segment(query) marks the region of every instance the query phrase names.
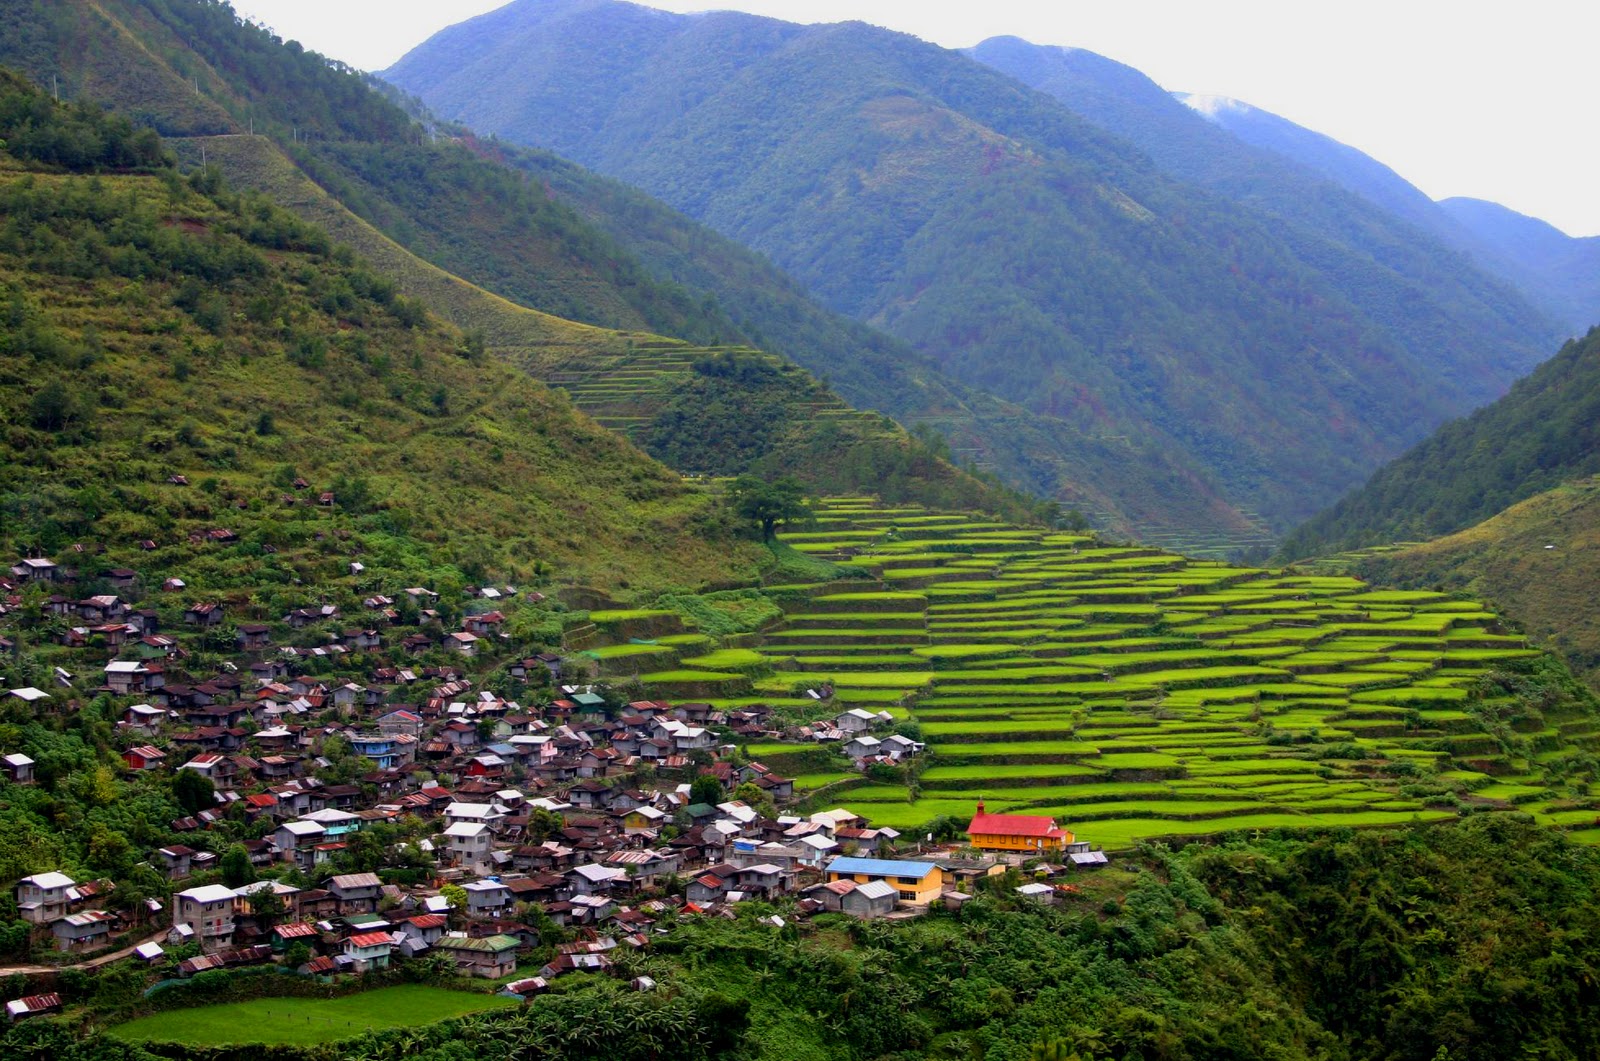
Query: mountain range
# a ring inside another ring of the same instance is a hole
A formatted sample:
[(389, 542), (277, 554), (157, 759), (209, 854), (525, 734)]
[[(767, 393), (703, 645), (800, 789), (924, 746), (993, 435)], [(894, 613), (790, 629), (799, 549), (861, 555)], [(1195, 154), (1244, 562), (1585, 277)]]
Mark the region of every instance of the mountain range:
[[(0, 58), (73, 98), (98, 99), (163, 132), (187, 162), (206, 162), (332, 232), (495, 355), (569, 391), (579, 407), (684, 471), (803, 473), (819, 488), (905, 491), (1022, 511), (1024, 500), (951, 469), (941, 455), (1091, 514), (1104, 526), (1189, 548), (1258, 546), (1337, 496), (1429, 425), (1495, 395), (1557, 327), (1500, 277), (1467, 262), (1462, 231), (1530, 274), (1587, 276), (1584, 243), (1488, 203), (1434, 203), (1366, 156), (1234, 101), (1176, 99), (1138, 72), (1091, 53), (997, 37), (962, 55), (858, 24), (809, 28), (733, 14), (687, 18), (600, 0), (524, 1), (439, 34), (377, 83), (236, 18), (225, 6), (179, 0), (72, 0), (3, 10)], [(656, 190), (703, 220), (545, 149), (509, 143), (519, 121), (559, 149)], [(916, 426), (915, 436), (844, 405), (832, 391)], [(501, 82), (470, 92), (486, 121), (451, 99), (496, 70)], [(594, 49), (592, 69), (569, 68), (578, 47)], [(432, 117), (428, 101), (472, 126)]]
[(1281, 235), (1315, 261), (1319, 246), (1342, 247), (1368, 267), (1363, 271), (1343, 263), (1332, 276), (1359, 305), (1372, 298), (1375, 282), (1396, 301), (1391, 313), (1432, 303), (1464, 323), (1486, 307), (1504, 309), (1509, 288), (1546, 314), (1566, 333), (1580, 333), (1600, 317), (1600, 296), (1595, 269), (1574, 268), (1575, 260), (1598, 264), (1590, 241), (1572, 240), (1552, 228), (1523, 255), (1507, 254), (1500, 238), (1485, 238), (1482, 226), (1464, 218), (1447, 203), (1436, 203), (1385, 165), (1358, 150), (1271, 113), (1227, 97), (1169, 93), (1139, 71), (1087, 50), (1036, 45), (1011, 36), (984, 40), (967, 54), (1049, 95), (1102, 128), (1132, 142), (1169, 174), (1284, 222)]
[(1448, 198), (1436, 202), (1385, 165), (1358, 150), (1271, 113), (1225, 97), (1178, 94), (1180, 100), (1241, 141), (1277, 155), (1387, 211), (1468, 256), (1481, 267), (1516, 287), (1524, 296), (1574, 333), (1580, 333), (1600, 319), (1600, 237), (1573, 238), (1543, 221), (1520, 214), (1498, 204), (1470, 198)]
[[(507, 140), (547, 149), (635, 185), (774, 261), (827, 307), (890, 333), (960, 382), (1064, 423), (1104, 447), (1124, 447), (1121, 475), (1181, 482), (1180, 491), (1214, 495), (1280, 531), (1317, 512), (1435, 424), (1493, 398), (1534, 363), (1560, 330), (1509, 286), (1357, 197), (1320, 182), (1328, 201), (1295, 218), (1154, 160), (1144, 144), (970, 57), (859, 23), (807, 27), (727, 12), (689, 17), (600, 0), (523, 0), (441, 32), (383, 74), (447, 119)], [(1231, 139), (1151, 84), (1152, 97), (1196, 134)], [(1118, 105), (1138, 109), (1150, 102), (1142, 89)]]

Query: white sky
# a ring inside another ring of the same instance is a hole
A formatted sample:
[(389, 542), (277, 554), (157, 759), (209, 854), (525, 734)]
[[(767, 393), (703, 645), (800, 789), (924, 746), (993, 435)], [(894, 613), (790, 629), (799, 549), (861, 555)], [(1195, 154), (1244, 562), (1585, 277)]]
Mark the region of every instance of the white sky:
[[(1593, 67), (1594, 42), (1600, 41), (1600, 4), (1592, 0), (1343, 0), (1313, 4), (1305, 0), (841, 0), (656, 0), (648, 6), (686, 13), (718, 6), (809, 23), (857, 19), (911, 33), (948, 47), (966, 47), (992, 35), (1011, 34), (1039, 43), (1084, 47), (1137, 68), (1168, 89), (1232, 96), (1353, 145), (1387, 164), (1434, 198), (1461, 195), (1489, 199), (1550, 222), (1572, 235), (1599, 235), (1600, 98)], [(434, 31), (502, 5), (505, 0), (232, 0), (236, 10), (311, 48), (364, 69), (383, 69)]]

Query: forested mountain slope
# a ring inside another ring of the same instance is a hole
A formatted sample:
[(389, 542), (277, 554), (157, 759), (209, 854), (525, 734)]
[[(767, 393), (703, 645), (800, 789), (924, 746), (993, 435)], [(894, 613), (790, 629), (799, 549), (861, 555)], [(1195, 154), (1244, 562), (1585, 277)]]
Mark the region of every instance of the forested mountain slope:
[(424, 129), (357, 73), (243, 21), (218, 0), (25, 0), (0, 10), (0, 64), (22, 71), (47, 88), (55, 84), (63, 99), (90, 99), (114, 108), (168, 137), (252, 133), (269, 137), (294, 152), (354, 210), (412, 249), (451, 271), (468, 262), (504, 296), (563, 317), (611, 327), (641, 328), (709, 342), (741, 338), (683, 290), (654, 282), (627, 255), (574, 214), (459, 146), (429, 147)]
[[(1480, 268), (1515, 287), (1531, 303), (1571, 333), (1580, 333), (1600, 318), (1600, 291), (1597, 240), (1572, 238), (1542, 222), (1521, 216), (1498, 204), (1469, 199), (1447, 199), (1436, 202), (1389, 167), (1357, 149), (1244, 102), (1223, 97), (1179, 93), (1176, 97), (1234, 138), (1335, 185), (1429, 234), (1438, 243), (1467, 255)], [(1532, 245), (1516, 246), (1528, 228), (1543, 228)], [(1238, 142), (1225, 153), (1238, 154)], [(1506, 228), (1516, 232), (1508, 242)]]
[(1536, 359), (1520, 317), (1459, 322), (1419, 292), (1408, 292), (1404, 313), (1384, 299), (1354, 303), (1338, 280), (1353, 264), (1336, 248), (1318, 246), (1315, 260), (1285, 247), (1267, 218), (1161, 175), (1139, 151), (1095, 129), (1057, 103), (957, 54), (860, 24), (803, 27), (730, 13), (681, 18), (625, 4), (582, 2), (518, 3), (445, 31), (397, 64), (386, 76), (452, 120), (556, 151), (635, 184), (772, 258), (831, 306), (902, 337), (958, 378), (1106, 439), (1127, 438), (1174, 455), (1224, 484), (1229, 499), (1283, 527), (1341, 491), (1431, 423), (1490, 398)]
[[(1568, 335), (1533, 305), (1552, 313), (1567, 300), (1561, 291), (1500, 259), (1418, 189), (1369, 156), (1318, 133), (1236, 101), (1212, 97), (1184, 97), (1187, 106), (1137, 70), (1083, 49), (1036, 45), (1011, 36), (986, 39), (967, 54), (1046, 93), (1101, 128), (1136, 145), (1168, 174), (1280, 219), (1279, 236), (1301, 260), (1315, 263), (1339, 294), (1382, 321), (1401, 322), (1395, 333), (1408, 343), (1445, 341), (1456, 330), (1482, 328), (1525, 349), (1536, 340), (1558, 341)], [(1571, 312), (1561, 312), (1558, 319), (1568, 328)]]
[(1460, 197), (1441, 200), (1438, 206), (1472, 235), (1478, 242), (1515, 268), (1523, 271), (1563, 297), (1566, 316), (1580, 331), (1600, 321), (1600, 236), (1572, 238), (1544, 221), (1517, 213), (1497, 203)]
[(1416, 541), (1464, 529), (1523, 499), (1563, 483), (1600, 472), (1600, 329), (1593, 329), (1584, 339), (1567, 342), (1557, 354), (1515, 385), (1507, 396), (1467, 417), (1449, 423), (1424, 442), (1378, 471), (1366, 485), (1295, 531), (1284, 542), (1281, 555), (1290, 559), (1398, 541)]
[[(218, 162), (237, 184), (264, 191), (379, 262), (399, 286), (480, 339), (488, 350), (534, 373), (590, 357), (610, 366), (613, 351), (658, 340), (657, 331), (717, 349), (744, 344), (746, 333), (704, 296), (652, 275), (600, 229), (471, 142), (439, 141), (361, 76), (237, 18), (227, 5), (204, 0), (71, 0), (62, 4), (19, 4), (0, 14), (9, 32), (0, 36), (0, 62), (14, 62), (42, 83), (109, 104), (182, 139), (177, 146), (190, 163)], [(881, 483), (937, 503), (960, 502), (1024, 515), (1032, 502), (971, 479), (893, 424), (849, 410), (802, 372), (780, 376), (782, 415), (741, 467), (718, 466), (719, 472), (796, 472), (820, 490), (872, 489)], [(631, 387), (628, 426), (646, 428), (672, 415), (658, 389)], [(774, 387), (744, 391), (735, 380), (723, 408), (742, 416), (773, 413)], [(629, 431), (635, 440), (648, 445), (650, 432)], [(113, 70), (132, 70), (137, 76), (106, 76)]]
[(659, 277), (708, 294), (756, 345), (780, 352), (820, 376), (856, 407), (882, 410), (918, 431), (928, 429), (947, 440), (954, 460), (993, 473), (1003, 481), (1089, 514), (1095, 525), (1186, 551), (1215, 554), (1259, 546), (1271, 539), (1259, 522), (1225, 501), (1216, 479), (1150, 441), (1136, 437), (1104, 437), (955, 380), (904, 342), (822, 307), (764, 257), (690, 219), (633, 188), (579, 167), (549, 152), (501, 145), (494, 145), (502, 158), (532, 175), (559, 200), (570, 205), (628, 249)]
[(522, 578), (559, 568), (563, 576), (645, 589), (749, 577), (755, 551), (705, 528), (705, 497), (525, 375), (494, 361), (325, 234), (260, 198), (227, 192), (212, 170), (181, 178), (156, 138), (89, 109), (58, 111), (10, 74), (0, 73), (0, 280), (0, 416), (8, 426), (0, 442), (0, 540), (11, 555), (52, 555), (79, 541), (96, 563), (180, 575), (192, 585), (245, 596), (340, 576), (358, 558), (376, 580)]

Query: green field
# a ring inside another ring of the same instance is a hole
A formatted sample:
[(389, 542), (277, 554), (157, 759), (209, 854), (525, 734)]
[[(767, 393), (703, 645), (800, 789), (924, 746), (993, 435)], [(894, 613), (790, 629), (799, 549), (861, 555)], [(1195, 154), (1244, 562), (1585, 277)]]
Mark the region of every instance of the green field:
[(462, 992), (418, 985), (401, 985), (329, 999), (301, 998), (268, 998), (228, 1004), (169, 1010), (111, 1028), (112, 1035), (128, 1040), (213, 1045), (256, 1043), (272, 1045), (310, 1045), (349, 1038), (371, 1030), (428, 1024), (471, 1013), (517, 1006), (519, 1001), (503, 996)]
[[(1539, 656), (1480, 604), (1431, 592), (1376, 590), (1351, 577), (1297, 575), (1188, 559), (1143, 546), (1092, 545), (1084, 538), (965, 521), (857, 498), (825, 501), (817, 541), (850, 542), (851, 562), (885, 580), (841, 592), (835, 583), (788, 607), (788, 620), (740, 646), (769, 659), (775, 669), (754, 690), (777, 694), (799, 683), (833, 683), (836, 709), (860, 705), (918, 723), (930, 754), (916, 794), (903, 785), (852, 786), (828, 798), (882, 825), (914, 829), (941, 815), (963, 819), (981, 794), (992, 808), (1042, 809), (1091, 842), (1117, 848), (1145, 838), (1299, 826), (1366, 826), (1449, 819), (1476, 788), (1489, 808), (1556, 796), (1572, 799), (1571, 783), (1537, 777), (1503, 785), (1503, 778), (1525, 768), (1482, 723), (1482, 678)], [(1539, 745), (1526, 761), (1559, 766), (1576, 750), (1600, 749), (1600, 728), (1570, 702), (1518, 727)], [(800, 792), (846, 774), (824, 768), (827, 750), (771, 744), (749, 750), (758, 757), (808, 750)], [(1589, 826), (1600, 817), (1582, 801), (1539, 813), (1548, 824)], [(1495, 709), (1518, 713), (1517, 702), (1503, 697)]]

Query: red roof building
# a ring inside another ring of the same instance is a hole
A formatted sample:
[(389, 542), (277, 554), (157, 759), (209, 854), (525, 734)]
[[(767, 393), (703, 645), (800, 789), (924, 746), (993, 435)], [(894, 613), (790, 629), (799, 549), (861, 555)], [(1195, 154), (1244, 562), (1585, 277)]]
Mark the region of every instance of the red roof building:
[(982, 850), (1010, 852), (1059, 852), (1074, 840), (1073, 834), (1056, 826), (1054, 820), (1046, 816), (987, 813), (982, 799), (977, 802), (976, 812), (967, 830), (972, 845)]

